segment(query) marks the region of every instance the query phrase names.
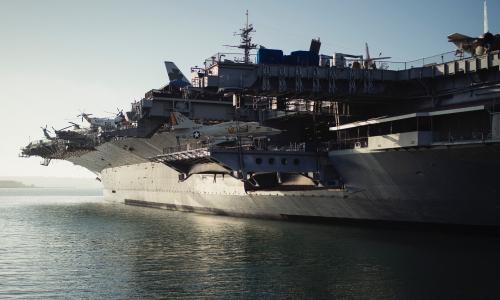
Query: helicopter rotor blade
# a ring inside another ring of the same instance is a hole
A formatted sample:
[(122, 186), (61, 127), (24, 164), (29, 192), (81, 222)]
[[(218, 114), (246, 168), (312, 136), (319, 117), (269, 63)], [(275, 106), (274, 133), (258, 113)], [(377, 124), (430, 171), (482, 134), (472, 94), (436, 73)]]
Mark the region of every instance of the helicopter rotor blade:
[(372, 61), (379, 60), (385, 60), (393, 58), (391, 57), (379, 57), (375, 58), (371, 58), (370, 60)]
[(69, 125), (71, 126), (67, 126), (59, 130), (59, 131), (63, 131), (73, 126), (74, 125)]
[(47, 129), (48, 125), (45, 125), (45, 127), (40, 127), (45, 134), (51, 133), (51, 131)]

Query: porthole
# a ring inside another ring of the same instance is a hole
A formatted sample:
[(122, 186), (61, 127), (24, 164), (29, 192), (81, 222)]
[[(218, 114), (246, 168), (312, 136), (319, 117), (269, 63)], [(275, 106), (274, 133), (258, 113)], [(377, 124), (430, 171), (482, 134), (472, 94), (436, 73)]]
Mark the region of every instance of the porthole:
[(300, 164), (300, 160), (297, 158), (296, 157), (293, 161), (294, 166), (295, 165), (299, 165)]
[(262, 165), (262, 159), (260, 158), (256, 158), (255, 160), (256, 164), (260, 165), (261, 163)]
[(281, 160), (281, 164), (283, 165), (287, 165), (288, 161), (286, 158), (282, 158)]
[(275, 161), (275, 159), (273, 158), (269, 158), (268, 163), (271, 165), (273, 165)]

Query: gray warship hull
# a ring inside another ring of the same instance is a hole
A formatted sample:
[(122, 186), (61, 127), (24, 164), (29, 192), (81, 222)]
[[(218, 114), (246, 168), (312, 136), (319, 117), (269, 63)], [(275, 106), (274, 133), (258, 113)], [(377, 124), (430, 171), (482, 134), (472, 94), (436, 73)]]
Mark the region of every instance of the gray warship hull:
[[(263, 49), (258, 63), (250, 63), (247, 51), (245, 61), (229, 60), (219, 53), (204, 62), (204, 68), (193, 67), (189, 83), (171, 61), (166, 63), (170, 83), (162, 88), (150, 90), (124, 114), (120, 111), (115, 119), (89, 118), (89, 129), (76, 128), (72, 131), (58, 130), (53, 137), (44, 129), (45, 139), (22, 148), (22, 156), (41, 156), (47, 166), (51, 159), (64, 159), (96, 173), (104, 185), (104, 195), (107, 199), (128, 204), (202, 213), (276, 219), (293, 218), (500, 226), (499, 184), (500, 156), (500, 51), (488, 51), (483, 55), (445, 59), (445, 54), (422, 60), (417, 67), (414, 60), (399, 66), (360, 64), (359, 60), (348, 63), (340, 52), (326, 64), (319, 61), (319, 40), (313, 40), (309, 51), (295, 51), (302, 56), (275, 62), (273, 56), (266, 62), (264, 53), (275, 55), (281, 51)], [(201, 137), (201, 129), (226, 123), (237, 124), (218, 135)], [(249, 123), (279, 130), (280, 135), (254, 136), (249, 130)], [(224, 138), (221, 143), (215, 142), (217, 136)], [(98, 125), (103, 121), (114, 126)]]
[[(500, 189), (496, 175), (500, 167), (500, 143), (495, 142), (481, 143), (456, 143), (452, 145), (436, 145), (429, 147), (417, 147), (397, 150), (365, 151), (346, 150), (330, 152), (330, 159), (335, 165), (345, 183), (342, 189), (321, 188), (293, 190), (279, 189), (247, 190), (241, 181), (228, 175), (216, 174), (194, 174), (184, 181), (179, 181), (179, 172), (161, 163), (150, 162), (140, 158), (146, 156), (144, 150), (154, 152), (158, 145), (138, 139), (126, 139), (103, 145), (101, 149), (68, 160), (99, 172), (104, 186), (104, 195), (106, 199), (127, 204), (183, 211), (244, 217), (286, 219), (382, 221), (495, 226), (500, 225), (500, 204), (497, 197)], [(109, 168), (108, 157), (117, 162), (129, 162), (124, 165)], [(144, 153), (138, 155), (124, 149), (124, 144)], [(165, 141), (165, 137), (157, 140)]]

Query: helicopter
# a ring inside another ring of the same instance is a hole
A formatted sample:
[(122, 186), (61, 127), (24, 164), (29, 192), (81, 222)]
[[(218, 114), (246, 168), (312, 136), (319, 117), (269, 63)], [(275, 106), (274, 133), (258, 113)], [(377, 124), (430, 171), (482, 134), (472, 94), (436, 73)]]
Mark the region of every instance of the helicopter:
[(83, 122), (84, 118), (89, 124), (92, 129), (101, 129), (106, 131), (109, 130), (115, 130), (122, 126), (120, 125), (126, 121), (126, 117), (122, 110), (116, 109), (119, 111), (114, 118), (108, 118), (90, 117), (93, 115), (83, 112), (76, 116), (81, 117)]

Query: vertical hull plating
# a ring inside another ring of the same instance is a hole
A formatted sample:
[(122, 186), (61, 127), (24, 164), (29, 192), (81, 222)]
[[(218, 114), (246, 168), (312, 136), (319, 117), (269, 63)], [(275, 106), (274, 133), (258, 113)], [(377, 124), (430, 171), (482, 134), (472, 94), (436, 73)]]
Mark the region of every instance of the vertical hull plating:
[(500, 190), (496, 179), (500, 164), (500, 146), (496, 144), (477, 144), (433, 148), (384, 151), (362, 153), (353, 151), (332, 151), (329, 156), (346, 184), (345, 190), (321, 189), (246, 191), (242, 182), (227, 175), (194, 175), (180, 183), (177, 171), (156, 163), (144, 163), (105, 169), (101, 172), (106, 198), (128, 204), (149, 206), (176, 210), (262, 218), (324, 218), (366, 221), (389, 221), (496, 226), (500, 225), (500, 203), (496, 196)]

